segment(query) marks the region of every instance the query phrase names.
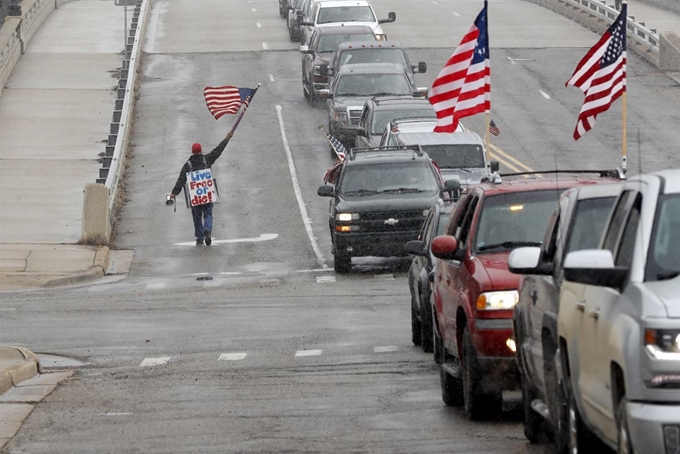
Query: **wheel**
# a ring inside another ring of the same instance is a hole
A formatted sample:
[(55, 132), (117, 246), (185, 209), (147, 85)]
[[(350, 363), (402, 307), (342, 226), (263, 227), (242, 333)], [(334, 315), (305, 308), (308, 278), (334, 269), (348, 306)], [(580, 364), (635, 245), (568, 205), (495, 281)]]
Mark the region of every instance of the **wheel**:
[(483, 393), (480, 388), (482, 378), (468, 326), (465, 326), (463, 334), (462, 356), (463, 374), (463, 386), (464, 408), (466, 416), (471, 420), (479, 420), (491, 414), (499, 413), (502, 406), (502, 394), (500, 391), (488, 393)]
[(459, 407), (464, 404), (462, 385), (460, 380), (452, 376), (444, 370), (444, 368), (440, 366), (440, 382), (443, 402), (448, 406)]
[(551, 438), (549, 422), (532, 409), (531, 403), (536, 397), (535, 391), (528, 383), (524, 374), (520, 374), (520, 380), (522, 395), (522, 399), (524, 430), (525, 437), (532, 443), (544, 443), (549, 442)]
[(555, 351), (548, 355), (547, 351), (544, 355), (544, 383), (546, 395), (545, 396), (551, 417), (551, 431), (555, 445), (555, 452), (559, 454), (566, 453), (568, 442), (567, 431), (568, 423), (568, 404), (563, 392), (562, 387), (557, 377), (556, 366), (555, 362), (560, 357)]
[(411, 301), (411, 321), (412, 339), (412, 343), (416, 346), (421, 346), (421, 324), (417, 317), (416, 311), (413, 302), (413, 298)]
[(617, 446), (618, 446), (618, 454), (633, 454), (633, 450), (630, 438), (630, 433), (628, 424), (626, 407), (627, 399), (622, 397), (618, 405), (617, 414), (618, 436)]
[(593, 435), (582, 420), (581, 416), (572, 393), (571, 392), (568, 402), (568, 451), (570, 454), (589, 453), (593, 451)]
[(334, 258), (334, 268), (335, 272), (340, 273), (347, 273), (351, 271), (351, 257), (341, 254), (336, 251)]
[(428, 353), (433, 352), (433, 323), (431, 310), (429, 302), (423, 300), (421, 292), (420, 295), (420, 332), (421, 340), (420, 344), (422, 347), (423, 351)]

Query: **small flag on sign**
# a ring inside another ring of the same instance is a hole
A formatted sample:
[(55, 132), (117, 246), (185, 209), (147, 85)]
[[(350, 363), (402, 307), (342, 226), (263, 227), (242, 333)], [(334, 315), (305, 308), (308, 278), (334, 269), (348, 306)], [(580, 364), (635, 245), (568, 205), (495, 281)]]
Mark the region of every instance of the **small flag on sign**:
[(330, 144), (333, 150), (337, 156), (340, 161), (344, 160), (346, 155), (346, 150), (342, 143), (338, 139), (331, 135), (327, 133), (325, 129), (322, 126), (321, 128), (323, 132)]
[(493, 120), (491, 120), (489, 126), (489, 130), (492, 135), (497, 136), (500, 134), (500, 130), (497, 126)]
[(226, 114), (237, 114), (242, 105), (247, 106), (256, 89), (246, 88), (240, 88), (232, 86), (223, 86), (221, 87), (205, 87), (204, 92), (205, 100), (208, 108), (213, 116), (217, 119)]

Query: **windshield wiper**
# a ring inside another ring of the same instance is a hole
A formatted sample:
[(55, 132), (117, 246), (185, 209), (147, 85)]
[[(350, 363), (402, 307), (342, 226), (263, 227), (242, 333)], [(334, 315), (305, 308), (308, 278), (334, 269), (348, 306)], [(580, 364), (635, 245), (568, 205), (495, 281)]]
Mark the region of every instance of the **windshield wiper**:
[(339, 93), (335, 96), (338, 97), (361, 97), (366, 96), (366, 95), (358, 93)]
[(409, 188), (403, 187), (401, 188), (387, 189), (380, 192), (385, 193), (413, 193), (424, 192), (426, 191), (421, 189), (415, 188)]
[(343, 194), (348, 195), (368, 195), (377, 194), (380, 192), (376, 190), (359, 189), (361, 190), (347, 191), (343, 191)]
[(671, 271), (673, 272), (661, 273), (657, 274), (657, 280), (667, 280), (672, 279), (680, 275), (680, 271)]
[(378, 92), (380, 93), (375, 93), (370, 96), (403, 96), (410, 95), (410, 93), (403, 93), (385, 92)]
[(478, 252), (486, 251), (494, 249), (509, 249), (517, 247), (530, 246), (541, 246), (541, 242), (517, 241), (506, 241), (506, 242), (491, 244), (482, 246), (478, 248)]

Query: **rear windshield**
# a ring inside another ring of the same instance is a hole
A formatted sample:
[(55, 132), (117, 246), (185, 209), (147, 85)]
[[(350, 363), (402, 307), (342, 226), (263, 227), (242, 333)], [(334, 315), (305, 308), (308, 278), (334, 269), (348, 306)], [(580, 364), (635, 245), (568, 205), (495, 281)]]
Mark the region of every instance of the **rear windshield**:
[(422, 148), (441, 169), (460, 168), (484, 168), (485, 166), (483, 149), (481, 145), (467, 144), (443, 144), (441, 145), (430, 145), (422, 146)]
[(411, 88), (409, 82), (403, 74), (347, 74), (339, 78), (335, 92), (336, 96), (365, 96), (388, 95), (407, 95), (412, 94)]
[(433, 107), (428, 107), (423, 109), (406, 109), (384, 110), (376, 111), (374, 116), (371, 134), (382, 134), (389, 123), (393, 120), (399, 118), (435, 118), (436, 114)]
[(354, 166), (347, 166), (339, 183), (340, 192), (349, 195), (366, 195), (387, 193), (418, 192), (434, 192), (439, 190), (439, 184), (431, 166), (425, 162), (407, 162), (405, 163), (391, 163)]
[(324, 35), (319, 38), (318, 52), (323, 53), (334, 52), (340, 44), (345, 42), (360, 41), (366, 41), (375, 40), (375, 35), (371, 33), (367, 33), (365, 34), (334, 34)]
[(317, 24), (322, 24), (338, 22), (376, 22), (375, 16), (369, 6), (343, 6), (339, 7), (326, 7), (320, 9), (317, 20)]
[(517, 246), (533, 244), (539, 246), (544, 238), (550, 217), (553, 213), (562, 190), (538, 190), (486, 196), (478, 224), (474, 241), (474, 248), (476, 253), (489, 253), (510, 250)]
[(403, 50), (399, 48), (357, 48), (355, 49), (348, 49), (342, 52), (338, 66), (340, 67), (346, 64), (365, 63), (388, 63), (399, 64), (406, 68), (407, 64)]

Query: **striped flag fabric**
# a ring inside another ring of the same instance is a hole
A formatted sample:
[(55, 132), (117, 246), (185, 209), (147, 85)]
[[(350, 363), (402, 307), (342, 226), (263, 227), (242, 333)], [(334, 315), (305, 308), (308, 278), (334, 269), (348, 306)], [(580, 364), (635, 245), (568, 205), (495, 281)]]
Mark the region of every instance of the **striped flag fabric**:
[(624, 1), (619, 16), (600, 39), (595, 46), (591, 48), (577, 66), (571, 78), (566, 82), (566, 86), (574, 86), (582, 90), (585, 94), (584, 102), (578, 117), (577, 124), (573, 134), (574, 140), (578, 140), (594, 126), (597, 115), (608, 110), (615, 100), (619, 98), (626, 90), (626, 33), (627, 5)]
[(493, 119), (490, 120), (489, 129), (490, 133), (494, 135), (494, 136), (498, 136), (500, 134), (500, 130), (493, 120)]
[(487, 11), (488, 4), (485, 0), (484, 6), (472, 26), (465, 35), (451, 57), (436, 78), (430, 90), (429, 98), (436, 112), (437, 122), (434, 132), (455, 132), (460, 119), (478, 113), (490, 110), (490, 71)]
[(326, 130), (322, 127), (321, 129), (329, 142), (333, 150), (340, 161), (344, 160), (346, 155), (346, 149), (342, 143), (338, 139), (326, 132)]
[(241, 88), (233, 86), (222, 86), (220, 87), (205, 87), (204, 91), (204, 95), (207, 106), (212, 115), (217, 119), (226, 114), (237, 114), (243, 104), (247, 107), (250, 99), (253, 95), (256, 89), (246, 88)]

